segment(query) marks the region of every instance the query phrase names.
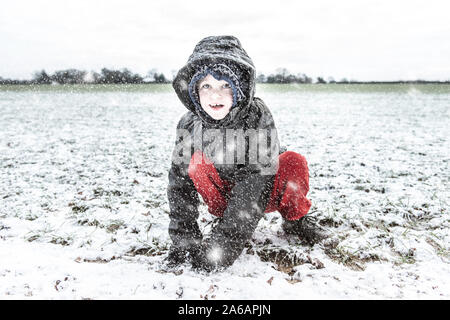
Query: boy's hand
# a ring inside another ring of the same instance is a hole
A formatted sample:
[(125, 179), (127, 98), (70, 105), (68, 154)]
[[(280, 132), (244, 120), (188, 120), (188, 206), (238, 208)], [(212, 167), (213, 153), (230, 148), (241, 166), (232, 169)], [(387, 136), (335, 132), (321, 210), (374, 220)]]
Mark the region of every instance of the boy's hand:
[(165, 265), (170, 268), (173, 268), (185, 262), (186, 260), (187, 250), (185, 249), (181, 249), (177, 247), (172, 246), (169, 251), (168, 255), (164, 260)]
[(204, 244), (202, 245), (198, 245), (191, 248), (189, 252), (190, 252), (190, 259), (192, 266), (192, 268), (196, 271), (201, 271), (209, 273), (215, 269), (215, 267), (211, 264), (207, 258), (205, 253), (206, 249), (205, 245)]
[(222, 271), (228, 267), (233, 264), (234, 261), (238, 255), (233, 255), (233, 250), (225, 246), (220, 245), (218, 241), (210, 238), (203, 240), (201, 245), (197, 246), (196, 250), (192, 252), (190, 250), (190, 258), (193, 269), (197, 271), (202, 271), (208, 273), (215, 271)]

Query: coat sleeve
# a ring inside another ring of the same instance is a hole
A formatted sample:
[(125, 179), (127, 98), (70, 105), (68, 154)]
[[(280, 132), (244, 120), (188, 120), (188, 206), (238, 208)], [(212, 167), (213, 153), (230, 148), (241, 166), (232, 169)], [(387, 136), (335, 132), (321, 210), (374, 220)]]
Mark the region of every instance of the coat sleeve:
[(191, 152), (192, 154), (191, 137), (188, 128), (192, 122), (187, 113), (180, 121), (177, 126), (177, 135), (174, 152), (173, 151), (171, 166), (168, 177), (168, 183), (167, 194), (170, 211), (169, 216), (170, 220), (169, 225), (169, 235), (172, 241), (172, 249), (188, 250), (192, 246), (201, 242), (202, 235), (197, 222), (199, 214), (198, 209), (199, 201), (199, 197), (193, 183), (188, 174), (188, 169)]
[(232, 190), (228, 205), (220, 222), (213, 227), (209, 236), (202, 244), (201, 250), (195, 263), (194, 267), (208, 271), (232, 265), (242, 252), (247, 241), (250, 240), (260, 220), (263, 216), (271, 194), (274, 178), (278, 167), (279, 143), (274, 122), (272, 116), (267, 108), (262, 101), (258, 99), (256, 103), (263, 104), (259, 106), (262, 113), (257, 123), (258, 129), (264, 129), (272, 131), (269, 136), (273, 141), (269, 139), (268, 144), (273, 146), (271, 156), (268, 160), (263, 163), (259, 162), (253, 165), (246, 165), (238, 170), (236, 177), (236, 183)]

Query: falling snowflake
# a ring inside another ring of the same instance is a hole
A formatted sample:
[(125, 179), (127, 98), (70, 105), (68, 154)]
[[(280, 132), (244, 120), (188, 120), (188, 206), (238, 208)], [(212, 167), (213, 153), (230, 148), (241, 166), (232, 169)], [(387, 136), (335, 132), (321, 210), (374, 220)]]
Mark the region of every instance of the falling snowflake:
[(208, 260), (214, 263), (216, 263), (220, 261), (222, 257), (222, 249), (219, 247), (213, 247), (209, 252), (207, 256)]
[(179, 80), (179, 84), (180, 88), (182, 91), (186, 91), (188, 89), (188, 85), (186, 81), (185, 80), (181, 80), (180, 82)]
[(287, 184), (287, 188), (293, 189), (293, 190), (297, 191), (299, 187), (298, 187), (297, 183), (290, 181)]
[(239, 218), (242, 219), (250, 219), (251, 217), (247, 211), (242, 210), (240, 211), (239, 212)]

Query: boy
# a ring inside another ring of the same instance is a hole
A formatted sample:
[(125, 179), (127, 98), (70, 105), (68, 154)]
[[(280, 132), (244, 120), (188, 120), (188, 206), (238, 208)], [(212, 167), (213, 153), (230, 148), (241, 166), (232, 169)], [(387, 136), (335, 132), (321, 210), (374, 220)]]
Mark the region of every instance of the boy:
[[(196, 46), (186, 65), (180, 69), (172, 84), (179, 98), (189, 111), (180, 120), (177, 127), (177, 137), (169, 174), (168, 197), (170, 209), (169, 234), (173, 242), (166, 260), (169, 266), (175, 266), (189, 259), (194, 269), (208, 271), (230, 266), (240, 255), (246, 243), (250, 239), (264, 213), (279, 211), (284, 219), (283, 228), (287, 233), (297, 234), (309, 241), (317, 241), (318, 233), (307, 231), (303, 218), (312, 204), (306, 197), (309, 187), (309, 179), (307, 163), (304, 157), (292, 151), (280, 152), (276, 128), (270, 111), (261, 99), (254, 97), (255, 87), (255, 67), (237, 38), (230, 36), (213, 36), (202, 39)], [(211, 214), (221, 217), (212, 229), (209, 237), (204, 239), (197, 223), (199, 199), (198, 193), (202, 196)]]

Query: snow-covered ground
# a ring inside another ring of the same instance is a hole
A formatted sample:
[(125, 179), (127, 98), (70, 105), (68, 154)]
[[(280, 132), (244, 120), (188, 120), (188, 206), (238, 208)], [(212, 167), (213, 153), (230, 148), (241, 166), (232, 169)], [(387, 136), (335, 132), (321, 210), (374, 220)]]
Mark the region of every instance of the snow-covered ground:
[[(24, 90), (0, 88), (0, 299), (377, 299), (450, 299), (450, 228), (449, 210), (450, 188), (449, 148), (450, 86), (315, 86), (294, 87), (259, 86), (257, 93), (272, 110), (282, 145), (307, 157), (310, 170), (310, 199), (314, 202), (309, 215), (330, 232), (330, 238), (312, 247), (295, 238), (284, 235), (280, 228), (282, 218), (276, 213), (270, 213), (260, 222), (251, 243), (233, 266), (223, 272), (209, 275), (197, 274), (186, 265), (175, 272), (164, 272), (160, 265), (169, 247), (166, 185), (177, 120), (186, 111), (169, 86), (150, 87), (140, 86), (99, 89), (47, 87)], [(199, 221), (206, 233), (213, 220), (203, 204)]]

